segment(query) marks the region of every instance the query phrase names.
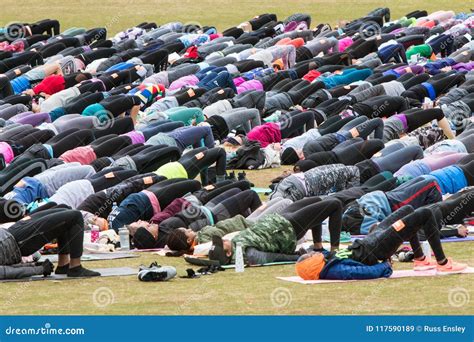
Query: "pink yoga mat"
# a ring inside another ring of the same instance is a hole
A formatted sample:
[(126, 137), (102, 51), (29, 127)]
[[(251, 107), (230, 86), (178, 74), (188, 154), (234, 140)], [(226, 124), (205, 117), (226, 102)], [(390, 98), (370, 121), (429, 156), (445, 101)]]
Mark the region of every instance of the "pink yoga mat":
[[(390, 279), (410, 277), (417, 277), (440, 276), (448, 276), (444, 275), (437, 274), (436, 270), (421, 271), (407, 270), (397, 270), (393, 272), (390, 278), (383, 278), (375, 279), (373, 280), (386, 279)], [(293, 276), (291, 277), (277, 277), (277, 279), (292, 282), (309, 285), (314, 284), (339, 283), (359, 281), (361, 280), (304, 280), (298, 276)], [(474, 274), (474, 267), (469, 267), (460, 274)]]

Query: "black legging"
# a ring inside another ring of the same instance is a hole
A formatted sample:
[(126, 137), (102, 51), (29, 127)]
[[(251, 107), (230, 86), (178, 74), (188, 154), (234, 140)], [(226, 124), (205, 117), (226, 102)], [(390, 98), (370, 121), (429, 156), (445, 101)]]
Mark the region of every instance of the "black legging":
[(93, 142), (91, 145), (95, 153), (97, 158), (110, 156), (126, 146), (130, 145), (132, 141), (128, 136), (117, 136), (119, 137), (114, 137), (101, 142), (98, 145), (97, 142), (98, 140)]
[(12, 69), (25, 64), (33, 66), (43, 65), (43, 59), (40, 53), (31, 51), (25, 51), (12, 57), (0, 60), (0, 73), (4, 73), (11, 69)]
[[(447, 92), (451, 88), (459, 85), (465, 81), (465, 76), (462, 74), (445, 73), (447, 74), (440, 74), (431, 78), (431, 79), (426, 82), (431, 85), (435, 93), (434, 95), (437, 96)], [(402, 97), (406, 97), (415, 99), (422, 102), (425, 97), (431, 97), (426, 87), (422, 84), (418, 84), (410, 88), (401, 94)]]
[(114, 48), (98, 48), (98, 49), (90, 51), (85, 52), (74, 57), (81, 60), (87, 65), (93, 62), (93, 61), (97, 59), (108, 58), (110, 57), (118, 51)]
[(60, 31), (60, 24), (58, 20), (45, 19), (29, 25), (29, 26), (31, 30), (32, 34), (47, 34), (51, 36), (55, 35), (59, 35)]
[(71, 258), (79, 258), (82, 256), (83, 248), (84, 224), (82, 214), (77, 210), (59, 209), (51, 209), (32, 214), (29, 219), (19, 221), (9, 228), (8, 231), (14, 237), (18, 244), (22, 256), (27, 256), (31, 255), (40, 249), (46, 244), (51, 242), (57, 238), (58, 244), (58, 255), (65, 255), (69, 254)]
[(102, 81), (106, 88), (106, 90), (111, 90), (111, 89), (123, 84), (131, 83), (141, 78), (140, 77), (135, 67), (124, 70), (107, 72), (98, 77)]
[(167, 163), (177, 161), (181, 156), (180, 150), (176, 147), (169, 146), (165, 147), (161, 146), (145, 146), (146, 148), (135, 154), (131, 157), (134, 162), (139, 173), (150, 172), (154, 171), (163, 165)]
[(95, 192), (98, 192), (114, 186), (131, 177), (137, 175), (137, 172), (133, 170), (113, 170), (115, 171), (108, 172), (103, 175), (96, 174), (90, 177), (89, 180), (94, 189)]
[(297, 240), (301, 239), (306, 233), (308, 229), (312, 229), (313, 242), (318, 243), (322, 242), (322, 222), (329, 217), (329, 229), (331, 246), (335, 248), (339, 247), (341, 227), (342, 209), (342, 205), (340, 201), (336, 199), (329, 198), (322, 200), (318, 197), (310, 197), (295, 202), (285, 208), (281, 215), (290, 221), (294, 229)]
[(471, 215), (474, 210), (474, 194), (473, 189), (465, 192), (455, 194), (451, 196), (447, 199), (441, 202), (438, 202), (429, 206), (433, 210), (439, 210), (443, 219), (443, 223), (446, 225), (458, 224), (462, 224), (464, 219), (471, 216)]
[(432, 109), (420, 110), (422, 109), (416, 110), (408, 114), (404, 114), (406, 118), (408, 127), (408, 133), (434, 120), (441, 120), (445, 117), (443, 111), (439, 108), (430, 108)]
[(45, 160), (41, 159), (35, 159), (31, 160), (25, 159), (21, 159), (17, 161), (14, 161), (6, 168), (0, 171), (0, 195), (4, 195), (13, 189), (14, 185), (24, 177), (31, 177), (42, 172), (47, 169), (47, 165)]
[(279, 120), (280, 124), (280, 128), (282, 139), (288, 138), (297, 135), (303, 134), (305, 130), (307, 131), (314, 128), (314, 116), (313, 112), (304, 112), (298, 110), (286, 113), (280, 116)]
[(88, 106), (95, 103), (98, 103), (104, 99), (103, 93), (99, 92), (92, 93), (90, 92), (86, 92), (79, 95), (75, 98), (68, 102), (63, 108), (66, 114), (70, 114), (81, 113)]
[(426, 207), (415, 210), (410, 206), (404, 206), (389, 216), (380, 223), (376, 229), (371, 232), (362, 240), (356, 240), (350, 248), (352, 251), (352, 259), (368, 265), (373, 265), (381, 261), (389, 259), (398, 249), (404, 241), (409, 241), (416, 259), (423, 257), (423, 252), (417, 234), (419, 230), (423, 229), (425, 234), (438, 262), (442, 261), (446, 259), (440, 240), (440, 229), (438, 228), (440, 223), (440, 217), (436, 217), (434, 212), (430, 209)]
[(57, 135), (45, 143), (52, 147), (53, 153), (54, 158), (57, 158), (65, 152), (80, 146), (84, 146), (90, 144), (94, 140), (94, 136), (91, 130), (86, 129), (82, 130), (70, 129), (72, 130), (67, 130)]
[(243, 191), (250, 189), (250, 183), (244, 180), (235, 182), (228, 180), (213, 185), (211, 190), (202, 189), (193, 194), (201, 201), (201, 203), (205, 204), (210, 201), (211, 201), (223, 193), (231, 189), (239, 189)]
[(370, 118), (380, 117), (381, 118), (385, 117), (389, 117), (397, 113), (401, 113), (409, 108), (408, 101), (404, 98), (400, 96), (393, 96), (381, 95), (363, 101), (359, 103), (355, 103), (352, 107), (357, 114), (366, 116)]
[(115, 117), (129, 110), (133, 107), (141, 104), (140, 98), (138, 96), (118, 95), (114, 95), (101, 100), (100, 104)]
[(93, 134), (96, 139), (106, 136), (110, 134), (124, 134), (133, 130), (134, 126), (133, 119), (130, 117), (118, 117), (110, 121), (102, 122), (102, 126), (100, 128), (96, 128), (92, 129)]
[[(194, 149), (189, 152), (185, 154), (179, 159), (179, 163), (185, 168), (189, 179), (193, 179), (199, 174), (201, 173), (202, 183), (207, 186), (207, 168), (216, 162), (216, 176), (225, 176), (226, 172), (226, 154), (224, 149), (219, 147), (215, 148), (208, 149), (205, 147)], [(195, 156), (199, 155), (201, 157), (199, 159)]]
[[(221, 221), (225, 219), (231, 218), (237, 215), (248, 216), (249, 210), (252, 212), (262, 205), (261, 201), (258, 195), (255, 191), (251, 190), (247, 190), (241, 191), (237, 189), (231, 189), (234, 190), (240, 191), (228, 197), (218, 199), (218, 197), (225, 196), (225, 192), (219, 196), (214, 199), (219, 202), (216, 205), (210, 208), (210, 210), (213, 215), (215, 222)], [(211, 202), (208, 202), (207, 206)]]
[(376, 139), (364, 141), (356, 141), (341, 148), (337, 147), (331, 151), (319, 152), (310, 155), (305, 159), (314, 161), (314, 167), (322, 165), (341, 163), (345, 165), (354, 165), (364, 160), (369, 159), (376, 153), (384, 148), (384, 144), (382, 140)]
[(189, 180), (181, 179), (169, 179), (150, 186), (146, 190), (154, 193), (158, 200), (161, 208), (166, 208), (174, 199), (179, 198), (188, 193), (196, 191), (200, 189), (201, 185), (199, 181), (195, 180), (187, 179)]
[(36, 130), (25, 136), (19, 139), (15, 139), (12, 143), (12, 148), (15, 154), (18, 155), (22, 153), (28, 149), (28, 148), (37, 143), (43, 143), (54, 137), (54, 132), (50, 130)]

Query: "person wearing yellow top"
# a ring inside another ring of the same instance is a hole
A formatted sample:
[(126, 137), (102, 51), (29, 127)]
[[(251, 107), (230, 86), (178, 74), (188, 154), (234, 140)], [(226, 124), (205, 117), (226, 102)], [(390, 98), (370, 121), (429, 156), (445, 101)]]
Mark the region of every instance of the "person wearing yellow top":
[(224, 149), (219, 147), (209, 149), (205, 147), (201, 147), (186, 153), (177, 161), (168, 163), (162, 166), (155, 171), (156, 174), (168, 178), (166, 179), (183, 178), (194, 179), (199, 174), (201, 174), (201, 182), (204, 186), (208, 184), (207, 170), (210, 165), (216, 164), (216, 183), (224, 181), (226, 173), (226, 154)]

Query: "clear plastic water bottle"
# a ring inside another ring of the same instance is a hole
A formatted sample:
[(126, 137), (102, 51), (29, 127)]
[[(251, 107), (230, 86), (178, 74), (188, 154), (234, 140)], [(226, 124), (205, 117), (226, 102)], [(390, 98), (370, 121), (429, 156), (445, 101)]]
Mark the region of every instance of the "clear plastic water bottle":
[(108, 223), (110, 228), (112, 227), (112, 223), (116, 216), (117, 216), (118, 212), (118, 207), (116, 202), (113, 202), (112, 209), (110, 213), (107, 218)]
[(421, 246), (423, 253), (428, 260), (431, 259), (431, 253), (432, 255), (431, 247), (428, 241), (423, 241), (421, 244)]
[(119, 233), (121, 250), (130, 250), (130, 249), (129, 230), (125, 227), (123, 227), (119, 229)]
[(236, 252), (235, 259), (235, 272), (239, 273), (244, 272), (244, 264), (242, 247), (241, 243), (238, 243), (237, 242), (235, 254)]

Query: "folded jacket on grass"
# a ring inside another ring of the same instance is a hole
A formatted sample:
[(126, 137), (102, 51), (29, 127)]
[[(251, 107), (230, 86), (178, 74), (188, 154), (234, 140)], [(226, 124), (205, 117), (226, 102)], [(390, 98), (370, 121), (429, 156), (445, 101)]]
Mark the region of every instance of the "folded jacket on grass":
[[(436, 270), (419, 271), (409, 270), (395, 270), (389, 278), (383, 278), (373, 279), (371, 280), (387, 279), (391, 279), (411, 277), (419, 277), (442, 276), (436, 273)], [(298, 276), (292, 276), (290, 277), (277, 277), (277, 279), (292, 282), (308, 285), (317, 284), (338, 283), (347, 282), (362, 281), (360, 280), (322, 280), (324, 279), (316, 280), (304, 280)], [(474, 274), (474, 267), (469, 267), (459, 274)]]

